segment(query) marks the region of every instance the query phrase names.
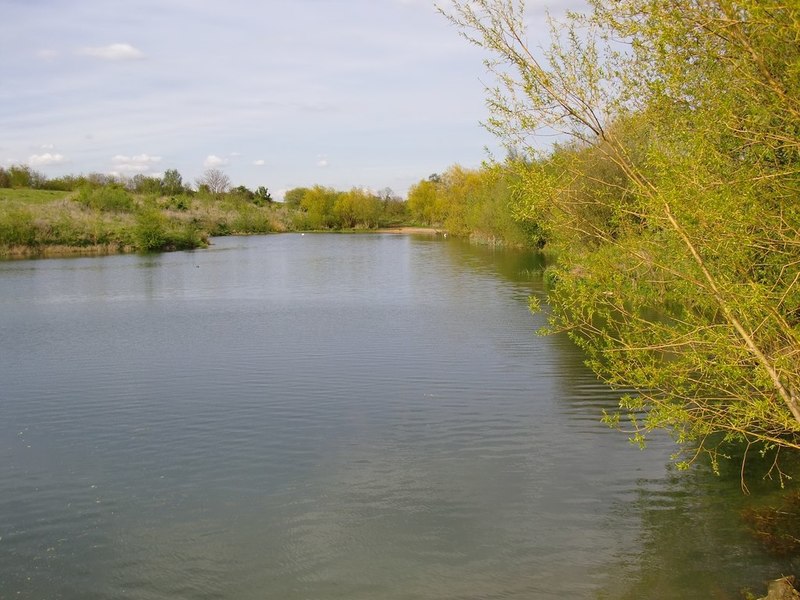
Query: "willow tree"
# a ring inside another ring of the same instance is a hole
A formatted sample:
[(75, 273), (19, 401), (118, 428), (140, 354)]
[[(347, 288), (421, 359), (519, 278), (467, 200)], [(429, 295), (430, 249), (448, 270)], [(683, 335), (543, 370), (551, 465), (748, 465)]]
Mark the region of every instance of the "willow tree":
[[(639, 441), (653, 428), (668, 428), (685, 447), (716, 454), (720, 441), (736, 440), (765, 449), (800, 449), (800, 43), (800, 8), (796, 1), (758, 0), (590, 0), (590, 12), (552, 21), (548, 45), (527, 40), (525, 6), (521, 0), (455, 0), (443, 11), (467, 39), (489, 51), (486, 63), (496, 80), (488, 90), (489, 128), (513, 147), (528, 147), (534, 165), (525, 169), (526, 186), (515, 208), (518, 218), (538, 221), (558, 252), (559, 263), (551, 278), (552, 330), (566, 330), (586, 350), (591, 367), (611, 385), (637, 390), (621, 400), (621, 413), (629, 415)], [(561, 143), (546, 151), (534, 151), (537, 133), (561, 132)]]

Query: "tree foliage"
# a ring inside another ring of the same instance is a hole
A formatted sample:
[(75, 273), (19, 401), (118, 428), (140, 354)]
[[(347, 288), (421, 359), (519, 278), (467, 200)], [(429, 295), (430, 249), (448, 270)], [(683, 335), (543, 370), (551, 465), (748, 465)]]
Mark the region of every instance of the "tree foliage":
[(263, 186), (259, 186), (255, 192), (255, 204), (262, 205), (272, 203), (273, 199), (267, 187)]
[(308, 188), (304, 187), (298, 187), (287, 190), (284, 194), (284, 203), (288, 206), (292, 208), (298, 208), (300, 204), (303, 197), (308, 190)]
[(181, 175), (177, 169), (167, 169), (164, 173), (161, 182), (161, 187), (164, 194), (171, 195), (176, 195), (184, 192), (183, 180)]
[(383, 197), (363, 188), (353, 188), (348, 191), (340, 191), (330, 187), (316, 185), (310, 188), (295, 188), (286, 192), (284, 196), (285, 203), (291, 208), (299, 209), (295, 216), (294, 228), (312, 230), (339, 229), (373, 229), (403, 220), (405, 216), (405, 203), (400, 202), (384, 193)]
[(429, 180), (423, 180), (412, 186), (409, 190), (407, 201), (409, 212), (413, 219), (419, 223), (425, 225), (441, 224), (442, 216), (437, 210), (437, 183)]
[[(517, 171), (523, 182), (513, 207), (517, 219), (536, 225), (560, 259), (552, 274), (552, 330), (566, 330), (586, 350), (590, 365), (610, 384), (637, 391), (622, 400), (622, 410), (632, 421), (638, 440), (654, 427), (668, 427), (678, 439), (715, 455), (718, 442), (733, 439), (767, 448), (800, 448), (800, 202), (800, 5), (778, 0), (591, 0), (591, 12), (554, 23), (550, 45), (540, 50), (527, 43), (524, 2), (513, 0), (454, 0), (446, 14), (468, 39), (489, 51), (488, 66), (497, 78), (487, 97), (492, 114), (487, 125), (511, 147), (524, 147), (530, 159)], [(565, 141), (546, 152), (536, 150), (532, 138), (540, 131), (559, 131)]]
[(16, 164), (6, 168), (0, 167), (0, 188), (32, 188), (34, 189), (41, 188), (46, 180), (45, 176), (39, 172), (34, 170), (29, 165)]
[(146, 194), (156, 196), (160, 196), (163, 190), (162, 185), (162, 179), (138, 173), (131, 178), (128, 182), (128, 188), (132, 191), (139, 194)]
[(205, 170), (202, 177), (197, 180), (198, 188), (207, 189), (209, 193), (216, 195), (221, 195), (227, 192), (231, 186), (231, 181), (227, 174), (219, 169), (210, 168)]
[(349, 191), (338, 195), (334, 203), (332, 211), (339, 221), (340, 226), (344, 228), (373, 228), (378, 227), (382, 214), (383, 204), (379, 197), (363, 189), (354, 188)]
[(407, 201), (409, 214), (417, 224), (441, 227), (452, 235), (470, 238), (483, 243), (540, 247), (539, 235), (530, 228), (528, 223), (515, 217), (511, 209), (517, 189), (521, 183), (520, 177), (510, 169), (489, 165), (476, 169), (467, 169), (455, 164), (442, 174), (437, 174), (420, 181), (410, 188)]

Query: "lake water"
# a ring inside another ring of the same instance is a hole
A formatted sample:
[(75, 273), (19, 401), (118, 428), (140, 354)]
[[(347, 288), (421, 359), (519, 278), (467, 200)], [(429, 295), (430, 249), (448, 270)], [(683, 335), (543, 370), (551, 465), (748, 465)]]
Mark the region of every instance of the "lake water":
[(288, 235), (217, 239), (209, 250), (153, 255), (0, 262), (0, 599), (440, 599), (739, 598), (743, 586), (763, 593), (763, 582), (797, 566), (766, 557), (745, 532), (738, 514), (744, 504), (736, 464), (717, 478), (702, 467), (680, 473), (669, 466), (670, 442), (657, 439), (643, 452), (600, 423), (601, 410), (615, 406), (616, 396), (597, 382), (567, 338), (536, 336), (546, 317), (528, 313), (527, 298), (542, 293), (537, 256), (483, 249), (433, 238), (384, 235)]

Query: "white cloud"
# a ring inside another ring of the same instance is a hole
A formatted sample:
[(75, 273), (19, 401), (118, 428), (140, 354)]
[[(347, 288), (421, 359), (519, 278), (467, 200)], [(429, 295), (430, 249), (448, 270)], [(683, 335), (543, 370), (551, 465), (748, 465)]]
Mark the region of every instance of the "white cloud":
[(135, 156), (116, 155), (111, 159), (114, 166), (114, 172), (131, 173), (143, 173), (149, 171), (152, 165), (161, 161), (161, 156), (151, 156), (147, 154), (133, 155)]
[(43, 154), (37, 154), (31, 155), (28, 159), (28, 163), (32, 166), (45, 166), (55, 164), (59, 164), (65, 162), (65, 157), (61, 154), (53, 154), (48, 152)]
[(227, 165), (229, 161), (228, 160), (212, 154), (207, 157), (204, 162), (204, 166), (207, 168), (216, 168)]
[[(477, 165), (495, 140), (478, 124), (485, 116), (482, 55), (460, 39), (457, 32), (431, 8), (432, 0), (385, 0), (381, 2), (253, 2), (244, 29), (218, 28), (232, 10), (223, 3), (203, 2), (203, 10), (185, 11), (183, 1), (159, 3), (159, 18), (148, 21), (145, 35), (130, 3), (83, 4), (48, 2), (48, 18), (42, 22), (36, 2), (16, 1), (19, 12), (14, 37), (0, 35), (0, 56), (14, 56), (20, 67), (13, 72), (13, 91), (0, 114), (0, 162), (8, 156), (27, 163), (27, 156), (62, 153), (68, 168), (76, 173), (123, 171), (112, 159), (113, 154), (141, 150), (158, 151), (168, 158), (144, 171), (147, 175), (175, 166), (191, 182), (209, 166), (228, 170), (235, 183), (251, 187), (277, 183), (264, 177), (280, 177), (286, 184), (311, 185), (324, 175), (324, 183), (346, 189), (361, 181), (378, 190), (388, 185), (399, 191), (431, 172), (443, 170), (448, 164)], [(264, 153), (265, 140), (273, 140), (281, 146), (278, 154)], [(128, 162), (131, 176), (144, 170), (143, 163)], [(331, 149), (326, 140), (348, 141)], [(39, 146), (46, 142), (56, 143), (54, 149)], [(342, 162), (357, 166), (340, 170)], [(290, 31), (303, 31), (300, 40)], [(290, 44), (294, 52), (281, 54)]]
[(234, 158), (242, 156), (240, 152), (231, 152), (229, 155), (229, 156)]
[(54, 149), (54, 144), (43, 144), (39, 147), (43, 150), (50, 150)]
[(144, 54), (140, 50), (129, 44), (125, 43), (116, 43), (105, 46), (97, 47), (84, 47), (78, 51), (79, 54), (112, 61), (129, 60), (135, 60), (144, 58)]

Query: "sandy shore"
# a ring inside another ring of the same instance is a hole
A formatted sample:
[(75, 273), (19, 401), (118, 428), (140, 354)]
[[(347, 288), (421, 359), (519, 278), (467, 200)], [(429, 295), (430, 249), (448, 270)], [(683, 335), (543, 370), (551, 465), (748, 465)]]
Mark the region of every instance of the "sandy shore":
[(440, 235), (446, 234), (443, 230), (426, 227), (405, 227), (383, 228), (375, 230), (378, 233), (410, 234)]

